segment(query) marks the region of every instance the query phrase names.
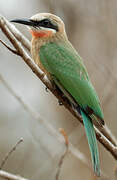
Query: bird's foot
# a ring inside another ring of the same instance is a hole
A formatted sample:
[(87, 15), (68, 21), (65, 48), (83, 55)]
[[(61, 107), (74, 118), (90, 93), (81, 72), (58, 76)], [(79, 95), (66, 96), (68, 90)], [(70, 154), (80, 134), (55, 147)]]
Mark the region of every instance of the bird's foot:
[(61, 107), (63, 104), (59, 99), (58, 102)]
[(45, 86), (45, 91), (48, 92), (48, 88), (46, 87)]

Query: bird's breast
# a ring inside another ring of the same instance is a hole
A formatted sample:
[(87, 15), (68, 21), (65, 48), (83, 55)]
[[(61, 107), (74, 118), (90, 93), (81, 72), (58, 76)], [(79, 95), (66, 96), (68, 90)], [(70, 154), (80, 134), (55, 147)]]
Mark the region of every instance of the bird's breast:
[(50, 73), (45, 69), (40, 60), (40, 58), (39, 54), (41, 46), (45, 45), (44, 44), (44, 42), (36, 38), (32, 38), (31, 45), (31, 54), (34, 61), (45, 74), (49, 77), (50, 77)]

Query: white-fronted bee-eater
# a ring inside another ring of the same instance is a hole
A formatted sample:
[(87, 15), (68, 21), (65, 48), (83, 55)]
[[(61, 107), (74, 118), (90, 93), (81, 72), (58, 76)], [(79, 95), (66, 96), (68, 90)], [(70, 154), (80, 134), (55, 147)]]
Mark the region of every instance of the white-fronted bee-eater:
[(37, 65), (44, 71), (51, 81), (53, 81), (61, 90), (65, 95), (69, 93), (70, 97), (69, 100), (73, 99), (77, 104), (76, 108), (80, 113), (82, 117), (86, 133), (91, 154), (93, 167), (94, 171), (97, 176), (100, 176), (100, 166), (98, 149), (95, 132), (93, 124), (94, 120), (102, 126), (104, 125), (104, 118), (103, 113), (101, 109), (99, 99), (95, 90), (91, 82), (89, 77), (85, 66), (82, 59), (69, 41), (65, 31), (65, 27), (63, 22), (60, 18), (55, 15), (48, 13), (40, 13), (33, 16), (29, 19), (16, 19), (11, 21), (13, 22), (23, 24), (29, 26), (30, 32), (32, 35), (31, 47), (31, 51), (32, 57)]

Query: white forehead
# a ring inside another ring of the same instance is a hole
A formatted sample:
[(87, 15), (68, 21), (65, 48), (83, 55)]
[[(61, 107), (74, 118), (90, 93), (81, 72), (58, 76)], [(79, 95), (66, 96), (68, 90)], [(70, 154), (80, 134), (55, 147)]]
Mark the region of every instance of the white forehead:
[(57, 16), (50, 13), (39, 13), (37, 14), (32, 16), (30, 19), (37, 21), (44, 20), (42, 19), (49, 18), (55, 21), (60, 23), (61, 22), (62, 24), (63, 21)]
[(45, 19), (45, 16), (43, 12), (43, 14), (41, 13), (34, 15), (29, 19), (35, 20), (38, 21), (36, 20), (41, 20)]

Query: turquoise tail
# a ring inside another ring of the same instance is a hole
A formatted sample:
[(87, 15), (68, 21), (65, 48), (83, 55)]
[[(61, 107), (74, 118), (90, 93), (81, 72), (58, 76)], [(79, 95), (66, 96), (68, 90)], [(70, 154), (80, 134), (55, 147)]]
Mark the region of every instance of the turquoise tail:
[(91, 154), (93, 166), (94, 171), (97, 176), (100, 176), (100, 165), (99, 156), (97, 142), (95, 132), (92, 121), (91, 120), (81, 109), (80, 112), (81, 110), (81, 115), (83, 119), (84, 126), (85, 128), (86, 134), (88, 141), (89, 146)]

